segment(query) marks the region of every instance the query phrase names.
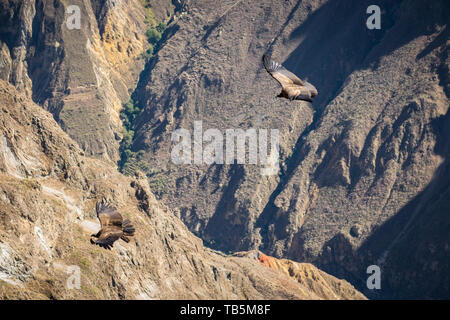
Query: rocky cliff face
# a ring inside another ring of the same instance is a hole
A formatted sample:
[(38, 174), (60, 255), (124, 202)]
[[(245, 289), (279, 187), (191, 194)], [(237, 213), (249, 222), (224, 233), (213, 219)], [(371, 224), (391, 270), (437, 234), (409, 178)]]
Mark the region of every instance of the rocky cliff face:
[[(37, 0), (33, 1), (0, 1), (0, 19), (1, 49), (0, 66), (2, 79), (11, 82), (19, 89), (24, 91), (37, 103), (52, 113), (61, 126), (90, 155), (115, 161), (119, 160), (118, 149), (122, 128), (119, 113), (123, 103), (129, 99), (130, 92), (135, 86), (144, 63), (141, 56), (148, 45), (145, 35), (146, 27), (144, 9), (139, 1), (60, 1), (53, 2)], [(71, 19), (77, 12), (68, 10), (70, 5), (79, 7), (80, 27), (68, 28), (67, 24), (77, 21)]]
[[(156, 58), (147, 67), (145, 80), (135, 94), (145, 108), (136, 122), (135, 148), (144, 150), (153, 175), (157, 171), (163, 187), (158, 188), (158, 194), (194, 232), (215, 248), (232, 251), (258, 248), (275, 256), (316, 263), (332, 273), (348, 279), (364, 290), (367, 266), (378, 263), (385, 275), (382, 291), (366, 293), (386, 297), (448, 297), (448, 238), (449, 224), (434, 222), (423, 223), (435, 190), (444, 195), (448, 192), (448, 175), (444, 168), (448, 153), (436, 149), (436, 144), (444, 144), (449, 105), (448, 56), (448, 4), (444, 1), (380, 1), (382, 30), (366, 29), (366, 9), (372, 3), (363, 1), (258, 1), (223, 2), (219, 5), (203, 0), (189, 2), (179, 20), (167, 32), (167, 37)], [(280, 176), (262, 176), (257, 165), (174, 165), (171, 160), (171, 133), (179, 127), (193, 132), (194, 122), (202, 120), (203, 129), (279, 129), (282, 167)], [(270, 52), (288, 68), (316, 85), (320, 94), (312, 105), (305, 102), (290, 102), (275, 98), (279, 88), (262, 67), (261, 55)], [(436, 221), (446, 220), (448, 201), (445, 195), (435, 207)], [(409, 267), (403, 271), (405, 248), (420, 248), (420, 254), (409, 255)], [(422, 254), (433, 259), (417, 258)], [(438, 228), (439, 239), (432, 230)]]
[[(157, 201), (149, 188), (145, 177), (139, 175), (133, 178), (123, 176), (112, 166), (105, 162), (84, 156), (84, 152), (58, 126), (51, 115), (5, 81), (0, 80), (0, 295), (1, 299), (124, 299), (177, 298), (192, 299), (203, 298), (218, 299), (257, 298), (274, 299), (362, 299), (366, 298), (345, 281), (325, 274), (311, 265), (298, 265), (311, 271), (311, 275), (304, 275), (300, 281), (261, 264), (256, 256), (227, 256), (204, 247), (201, 240), (193, 235), (169, 209)], [(89, 244), (89, 235), (100, 229), (95, 214), (95, 202), (105, 197), (125, 216), (132, 220), (137, 230), (133, 242), (127, 243), (116, 242), (111, 252)], [(74, 267), (80, 271), (80, 288), (67, 285)], [(312, 275), (316, 273), (323, 277), (319, 283)], [(311, 287), (309, 280), (316, 284)]]

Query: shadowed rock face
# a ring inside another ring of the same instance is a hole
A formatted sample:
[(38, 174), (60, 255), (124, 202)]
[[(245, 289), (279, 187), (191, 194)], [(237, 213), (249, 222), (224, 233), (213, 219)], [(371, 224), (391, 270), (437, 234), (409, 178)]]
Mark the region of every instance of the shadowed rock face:
[[(144, 176), (126, 177), (117, 172), (116, 168), (103, 161), (87, 157), (71, 138), (59, 128), (51, 115), (5, 81), (0, 81), (0, 299), (248, 299), (366, 299), (347, 282), (325, 274), (312, 266), (305, 266), (312, 273), (302, 280), (316, 282), (312, 274), (319, 274), (323, 277), (313, 286), (294, 279), (275, 269), (269, 269), (250, 257), (227, 256), (204, 247), (200, 239), (193, 235), (171, 211), (155, 199)], [(104, 197), (136, 225), (136, 234), (130, 243), (116, 242), (112, 250), (105, 250), (90, 244), (89, 236), (100, 228), (95, 212), (95, 203)], [(70, 277), (79, 271), (80, 286)]]
[[(438, 283), (442, 277), (449, 280), (444, 271), (449, 260), (437, 254), (434, 265), (437, 271), (424, 277), (436, 280), (413, 289), (394, 279), (402, 270), (392, 265), (403, 258), (402, 250), (392, 251), (389, 238), (398, 244), (406, 238), (398, 235), (402, 228), (421, 227), (418, 211), (426, 207), (420, 194), (433, 180), (446, 181), (445, 171), (439, 169), (445, 156), (436, 152), (435, 145), (443, 133), (435, 128), (435, 122), (446, 114), (448, 109), (448, 4), (444, 1), (383, 1), (378, 4), (382, 9), (382, 30), (368, 30), (365, 26), (368, 1), (285, 1), (281, 7), (273, 0), (255, 2), (250, 1), (226, 2), (214, 6), (210, 1), (190, 1), (180, 19), (168, 32), (167, 38), (156, 59), (149, 65), (135, 95), (146, 108), (136, 122), (135, 149), (146, 149), (146, 162), (164, 178), (164, 189), (157, 194), (187, 225), (191, 230), (215, 248), (230, 251), (258, 248), (275, 256), (316, 263), (334, 274), (352, 281), (361, 289), (365, 289), (366, 268), (373, 263), (386, 267), (382, 291), (366, 293), (375, 297), (448, 297), (450, 292)], [(281, 176), (262, 177), (256, 165), (204, 165), (176, 166), (170, 161), (171, 133), (178, 128), (192, 129), (196, 120), (202, 120), (204, 129), (279, 128), (282, 165)], [(290, 103), (274, 97), (280, 92), (277, 84), (263, 69), (260, 58), (267, 51), (296, 73), (318, 87), (319, 94), (313, 105), (302, 102)], [(414, 260), (415, 271), (409, 268), (405, 277), (412, 281), (418, 277), (417, 270), (430, 268), (429, 262)], [(382, 228), (397, 215), (402, 216), (400, 229)], [(371, 240), (376, 230), (386, 230), (382, 243)], [(417, 237), (408, 247), (418, 247), (421, 240)], [(439, 242), (447, 243), (449, 238), (443, 235)]]

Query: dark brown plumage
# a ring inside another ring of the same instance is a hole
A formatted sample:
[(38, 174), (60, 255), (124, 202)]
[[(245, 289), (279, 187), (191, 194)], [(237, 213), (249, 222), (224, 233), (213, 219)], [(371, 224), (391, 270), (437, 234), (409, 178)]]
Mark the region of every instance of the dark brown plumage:
[(280, 64), (273, 60), (269, 56), (265, 55), (263, 57), (263, 63), (265, 68), (273, 78), (274, 78), (282, 85), (282, 90), (278, 97), (282, 97), (291, 100), (302, 100), (312, 102), (312, 98), (314, 98), (318, 93), (317, 89), (311, 84), (298, 78), (296, 75), (289, 71)]
[(126, 242), (130, 241), (128, 237), (134, 235), (135, 230), (131, 223), (128, 219), (123, 220), (122, 216), (113, 208), (102, 203), (97, 203), (96, 208), (97, 216), (100, 221), (101, 225), (100, 231), (96, 234), (91, 235), (91, 243), (96, 244), (106, 249), (111, 249), (114, 242), (120, 238)]

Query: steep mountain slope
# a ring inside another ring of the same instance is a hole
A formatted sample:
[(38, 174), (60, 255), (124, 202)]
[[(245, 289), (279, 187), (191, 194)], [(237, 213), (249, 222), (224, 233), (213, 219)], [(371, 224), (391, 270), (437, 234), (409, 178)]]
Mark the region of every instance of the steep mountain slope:
[[(411, 244), (405, 240), (419, 230), (436, 246), (448, 247), (448, 224), (431, 223), (426, 229), (422, 223), (430, 196), (422, 196), (421, 192), (431, 185), (445, 193), (448, 188), (448, 174), (440, 168), (447, 154), (436, 153), (435, 146), (446, 131), (437, 129), (436, 122), (449, 113), (448, 38), (449, 4), (444, 1), (379, 1), (382, 12), (382, 30), (368, 30), (365, 25), (369, 1), (283, 1), (228, 1), (220, 2), (201, 0), (189, 2), (179, 20), (167, 30), (164, 44), (144, 72), (140, 85), (134, 95), (144, 109), (136, 121), (135, 150), (146, 150), (145, 158), (150, 167), (149, 179), (158, 181), (158, 195), (187, 225), (190, 229), (215, 248), (232, 251), (258, 248), (275, 256), (316, 263), (332, 273), (350, 280), (365, 289), (366, 269), (371, 264), (383, 264), (383, 288), (372, 296), (393, 297), (449, 297), (449, 278), (445, 271), (449, 261), (448, 248), (432, 262), (415, 257), (408, 268), (402, 271), (403, 245), (411, 249), (419, 247), (426, 253), (420, 238), (414, 236)], [(262, 176), (258, 165), (175, 165), (171, 160), (171, 133), (180, 127), (193, 132), (194, 122), (202, 120), (203, 129), (279, 129), (282, 168), (280, 176)], [(279, 87), (262, 68), (261, 55), (270, 52), (287, 67), (317, 86), (319, 94), (313, 105), (303, 102), (292, 103), (275, 98)], [(436, 214), (445, 221), (447, 201), (444, 196)], [(422, 276), (418, 271), (432, 267), (438, 271)], [(398, 279), (407, 279), (418, 284), (413, 289)], [(439, 241), (433, 235), (433, 227), (441, 228)], [(390, 221), (398, 221), (398, 228), (388, 228)], [(388, 239), (396, 239), (392, 245)]]
[(262, 1), (257, 4), (247, 1), (226, 1), (214, 6), (212, 1), (195, 1), (189, 3), (177, 23), (167, 30), (166, 40), (155, 58), (144, 72), (144, 78), (135, 94), (136, 100), (146, 108), (136, 120), (135, 148), (147, 150), (147, 161), (163, 182), (161, 195), (166, 202), (177, 211), (188, 226), (204, 239), (216, 243), (216, 247), (225, 250), (238, 250), (249, 247), (258, 241), (259, 236), (254, 225), (256, 219), (263, 210), (279, 180), (278, 175), (262, 176), (259, 165), (211, 165), (174, 165), (171, 160), (171, 133), (180, 127), (192, 131), (194, 122), (202, 120), (203, 130), (214, 128), (223, 131), (236, 128), (280, 129), (281, 156), (286, 157), (295, 144), (297, 138), (312, 119), (313, 111), (306, 102), (291, 104), (274, 98), (278, 90), (275, 83), (261, 67), (261, 56), (278, 31), (280, 21), (284, 21), (293, 9), (292, 5), (279, 7), (270, 1)]
[[(0, 1), (0, 77), (49, 112), (73, 141), (64, 147), (78, 153), (77, 143), (88, 156), (116, 162), (127, 152), (133, 155), (125, 173), (140, 167), (148, 178), (140, 177), (126, 192), (150, 188), (186, 225), (210, 247), (227, 252), (258, 249), (277, 257), (313, 263), (334, 275), (349, 280), (362, 291), (366, 289), (366, 267), (375, 263), (382, 268), (382, 289), (364, 291), (369, 297), (450, 298), (448, 269), (449, 263), (448, 185), (449, 71), (449, 4), (445, 0), (378, 1), (381, 11), (381, 30), (368, 30), (366, 25), (368, 1), (285, 0), (230, 0), (218, 2), (210, 0), (30, 1)], [(101, 171), (86, 173), (79, 171), (77, 162), (68, 162), (70, 152), (63, 156), (48, 143), (62, 134), (60, 130), (38, 143), (28, 152), (26, 144), (12, 149), (14, 130), (1, 142), (5, 189), (11, 197), (17, 191), (27, 207), (14, 211), (15, 205), (8, 207), (19, 216), (33, 212), (37, 214), (45, 196), (50, 213), (59, 200), (71, 211), (79, 212), (74, 203), (82, 204), (92, 219), (94, 201), (105, 194), (125, 208), (135, 208), (140, 202), (118, 187), (131, 183), (106, 164), (83, 158)], [(280, 171), (273, 175), (261, 175), (261, 165), (240, 164), (228, 165), (175, 165), (172, 160), (172, 133), (181, 127), (192, 133), (195, 121), (202, 121), (202, 130), (219, 129), (224, 136), (227, 129), (277, 129), (280, 133)], [(261, 58), (264, 53), (269, 53), (291, 70), (316, 85), (320, 94), (312, 104), (275, 98), (279, 91), (278, 84), (263, 70)], [(81, 28), (73, 30), (66, 27), (68, 5), (77, 5), (81, 10)], [(132, 95), (132, 111), (136, 114), (129, 120), (132, 133), (124, 132), (119, 112)], [(169, 23), (161, 39), (150, 47), (147, 37), (160, 21)], [(102, 169), (116, 183), (102, 189), (105, 182), (98, 178)], [(44, 188), (35, 183), (35, 175), (52, 177)], [(81, 214), (81, 230), (93, 222)], [(34, 233), (39, 239), (47, 237), (40, 226)], [(29, 266), (6, 258), (6, 265)], [(131, 149), (118, 148), (133, 137)], [(43, 134), (28, 115), (37, 135)], [(10, 130), (9, 118), (5, 118), (4, 131)], [(6, 257), (14, 257), (9, 249), (2, 249)], [(109, 296), (118, 296), (117, 289), (110, 289)], [(48, 151), (44, 161), (34, 161)], [(66, 187), (73, 195), (61, 192)]]
[[(141, 55), (149, 46), (145, 34), (148, 25), (145, 11), (139, 0), (115, 1), (50, 1), (34, 0), (32, 1), (0, 1), (0, 74), (3, 80), (9, 81), (32, 97), (34, 101), (52, 113), (57, 121), (72, 138), (90, 155), (115, 161), (119, 159), (118, 148), (122, 133), (122, 125), (118, 115), (122, 106), (129, 98), (130, 92), (135, 86), (140, 72), (145, 64)], [(68, 23), (75, 21), (76, 11), (70, 11), (70, 6), (76, 6), (79, 10), (80, 23), (79, 29), (68, 27)], [(169, 6), (161, 3), (160, 11)]]
[[(114, 167), (103, 161), (85, 157), (83, 151), (62, 131), (49, 113), (36, 105), (6, 81), (0, 81), (0, 299), (113, 299), (186, 298), (234, 299), (238, 298), (267, 299), (365, 299), (362, 295), (345, 281), (329, 276), (312, 266), (304, 266), (325, 278), (312, 287), (262, 265), (255, 258), (226, 256), (203, 247), (201, 240), (189, 232), (182, 222), (173, 215), (168, 208), (158, 203), (149, 189), (145, 177), (138, 175), (133, 178), (122, 176)], [(95, 202), (105, 197), (125, 216), (131, 219), (136, 227), (136, 235), (131, 243), (117, 242), (110, 252), (90, 244), (89, 236), (100, 228), (95, 215)], [(79, 289), (67, 286), (75, 268), (79, 268), (81, 277)], [(301, 279), (315, 282), (313, 277), (307, 276)]]
[(331, 297), (335, 294), (335, 299), (339, 299), (341, 296), (349, 298), (354, 298), (354, 292), (343, 283), (332, 281), (333, 277), (318, 269), (311, 264), (295, 262), (287, 259), (279, 259), (266, 255), (261, 252), (253, 249), (252, 251), (235, 253), (234, 255), (256, 259), (264, 266), (276, 271), (289, 277), (306, 287), (313, 292), (320, 292), (321, 295)]
[(435, 153), (443, 157), (443, 161), (437, 169), (429, 185), (416, 196), (393, 217), (375, 231), (363, 245), (360, 251), (370, 250), (374, 256), (378, 256), (385, 272), (387, 290), (393, 298), (401, 298), (433, 297), (440, 298), (448, 297), (450, 289), (450, 283), (447, 273), (450, 267), (450, 246), (449, 239), (450, 221), (449, 217), (450, 209), (450, 139), (450, 112), (447, 111), (446, 115), (436, 119), (435, 124), (438, 133), (438, 137), (434, 149)]

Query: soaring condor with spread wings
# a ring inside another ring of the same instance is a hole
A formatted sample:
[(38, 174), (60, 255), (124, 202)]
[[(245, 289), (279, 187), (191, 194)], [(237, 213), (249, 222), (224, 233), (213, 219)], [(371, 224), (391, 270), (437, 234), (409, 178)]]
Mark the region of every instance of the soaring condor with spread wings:
[(120, 238), (121, 239), (128, 243), (130, 241), (128, 237), (134, 235), (135, 230), (131, 223), (128, 219), (123, 220), (122, 216), (113, 208), (103, 203), (97, 203), (96, 208), (97, 216), (101, 223), (101, 227), (100, 231), (96, 234), (91, 235), (91, 243), (96, 244), (106, 249), (111, 249), (114, 242)]
[(276, 97), (286, 98), (290, 100), (302, 100), (312, 102), (312, 98), (314, 98), (318, 93), (317, 89), (311, 84), (298, 78), (297, 76), (283, 67), (282, 65), (271, 59), (272, 58), (264, 54), (263, 58), (263, 62), (264, 66), (268, 73), (280, 83), (282, 87), (282, 92)]

